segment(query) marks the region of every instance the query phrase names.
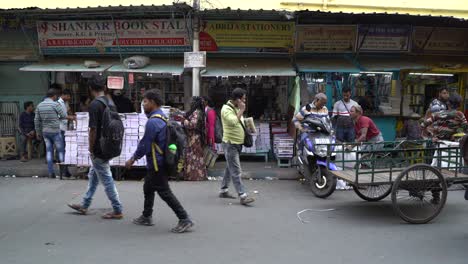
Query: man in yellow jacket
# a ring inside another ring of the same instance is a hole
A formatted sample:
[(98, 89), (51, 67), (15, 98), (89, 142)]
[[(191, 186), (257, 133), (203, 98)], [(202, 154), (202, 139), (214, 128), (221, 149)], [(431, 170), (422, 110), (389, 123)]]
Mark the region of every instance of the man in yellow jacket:
[(240, 161), (240, 155), (244, 141), (245, 134), (241, 122), (244, 122), (243, 115), (246, 108), (246, 91), (240, 88), (237, 88), (232, 91), (231, 99), (222, 107), (221, 116), (223, 127), (223, 148), (225, 153), (226, 165), (225, 173), (222, 182), (219, 198), (237, 199), (228, 192), (229, 185), (231, 178), (242, 205), (247, 205), (255, 201), (253, 198), (248, 196), (243, 185), (241, 177), (242, 171)]

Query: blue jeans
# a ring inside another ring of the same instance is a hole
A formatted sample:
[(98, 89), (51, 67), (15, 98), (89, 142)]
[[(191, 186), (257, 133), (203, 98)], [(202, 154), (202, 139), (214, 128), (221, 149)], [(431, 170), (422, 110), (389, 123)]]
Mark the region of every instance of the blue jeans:
[(59, 162), (63, 162), (64, 160), (64, 149), (63, 140), (60, 132), (56, 133), (50, 133), (44, 132), (42, 136), (43, 136), (46, 147), (46, 158), (48, 166), (48, 173), (51, 174), (55, 174), (54, 170), (53, 161), (53, 156), (54, 144), (58, 153), (59, 161)]
[(336, 139), (341, 142), (354, 142), (355, 140), (355, 132), (353, 127), (349, 128), (337, 127), (336, 130)]
[(223, 143), (223, 147), (225, 154), (226, 163), (227, 167), (226, 167), (224, 176), (222, 181), (221, 190), (223, 192), (227, 192), (229, 185), (231, 179), (237, 192), (240, 196), (241, 195), (245, 194), (245, 189), (241, 177), (242, 171), (240, 161), (240, 154), (242, 150), (242, 145), (231, 144), (227, 143)]
[(122, 205), (119, 199), (119, 197), (112, 175), (110, 168), (109, 160), (103, 160), (99, 158), (92, 158), (92, 166), (90, 169), (88, 176), (88, 188), (83, 200), (82, 206), (87, 209), (91, 204), (94, 195), (100, 180), (104, 187), (106, 195), (111, 202), (114, 212), (118, 214), (122, 212)]

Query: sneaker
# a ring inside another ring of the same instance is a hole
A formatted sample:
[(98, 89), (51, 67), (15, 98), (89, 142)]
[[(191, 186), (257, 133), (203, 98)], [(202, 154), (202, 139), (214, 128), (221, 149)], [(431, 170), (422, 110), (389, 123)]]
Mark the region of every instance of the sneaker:
[(254, 198), (247, 196), (245, 197), (241, 197), (240, 199), (240, 203), (243, 205), (249, 205), (249, 204), (254, 202), (255, 200)]
[(228, 192), (222, 192), (219, 194), (219, 198), (234, 199), (236, 199), (236, 197), (232, 195)]
[(182, 233), (190, 231), (190, 230), (194, 225), (194, 223), (189, 219), (185, 219), (187, 220), (179, 220), (177, 226), (172, 229), (171, 228), (171, 232), (176, 233)]
[(137, 225), (149, 226), (153, 226), (154, 225), (151, 215), (150, 217), (146, 217), (143, 215), (141, 215), (141, 216), (132, 220), (133, 223)]
[(27, 162), (28, 160), (28, 158), (24, 156), (22, 156), (20, 160), (20, 162)]
[(56, 174), (54, 173), (51, 174), (50, 173), (48, 177), (54, 179), (58, 176), (54, 175)]
[(69, 207), (75, 210), (81, 214), (86, 215), (87, 212), (87, 208), (85, 208), (81, 205), (77, 204), (68, 204)]
[(123, 218), (123, 214), (121, 213), (111, 212), (106, 214), (105, 214), (101, 216), (103, 219), (112, 220), (119, 220)]

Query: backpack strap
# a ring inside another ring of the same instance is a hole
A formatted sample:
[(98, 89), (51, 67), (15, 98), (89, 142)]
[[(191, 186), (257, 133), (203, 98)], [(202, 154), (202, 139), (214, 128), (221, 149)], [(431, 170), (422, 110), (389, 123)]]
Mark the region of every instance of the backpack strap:
[[(153, 166), (154, 164), (155, 171), (158, 172), (159, 170), (156, 158), (156, 152), (162, 155), (164, 154), (163, 150), (154, 142), (152, 142), (151, 146), (152, 152)], [(150, 116), (150, 120), (152, 118), (157, 118), (163, 120), (167, 125), (168, 119), (163, 116), (159, 114), (155, 114), (155, 115)]]

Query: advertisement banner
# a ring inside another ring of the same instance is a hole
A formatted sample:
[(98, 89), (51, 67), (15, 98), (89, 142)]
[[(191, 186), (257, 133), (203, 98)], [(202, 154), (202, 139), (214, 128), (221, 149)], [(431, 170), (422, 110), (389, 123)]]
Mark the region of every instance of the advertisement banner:
[(411, 26), (407, 25), (359, 25), (358, 34), (357, 50), (364, 52), (409, 52), (409, 41), (411, 30)]
[(293, 41), (295, 22), (259, 21), (202, 21), (200, 36), (200, 50), (214, 52), (278, 52), (287, 53), (293, 51)]
[(355, 50), (356, 40), (356, 26), (352, 25), (335, 25), (331, 26), (327, 25), (298, 25), (296, 28), (296, 38), (295, 51), (298, 52), (328, 53), (339, 52), (352, 52)]
[(444, 28), (422, 27), (415, 27), (413, 30), (413, 36), (412, 51), (416, 53), (425, 53), (448, 54), (453, 54), (468, 55), (468, 29), (458, 28)]
[(168, 19), (164, 20), (117, 20), (113, 21), (99, 20), (77, 21), (37, 21), (38, 40), (40, 49), (43, 55), (68, 54), (113, 54), (126, 53), (137, 54), (141, 53), (182, 52), (190, 50), (190, 44), (186, 27), (186, 22), (182, 19)]

